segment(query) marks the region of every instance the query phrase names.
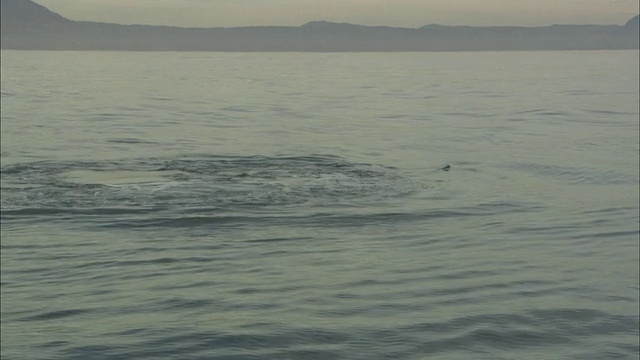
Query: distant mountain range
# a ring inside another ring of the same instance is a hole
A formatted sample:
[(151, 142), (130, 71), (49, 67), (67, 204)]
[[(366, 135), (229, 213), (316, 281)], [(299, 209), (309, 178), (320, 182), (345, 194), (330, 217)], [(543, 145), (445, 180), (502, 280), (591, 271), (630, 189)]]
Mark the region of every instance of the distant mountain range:
[(274, 26), (219, 28), (184, 28), (164, 26), (126, 25), (69, 20), (30, 0), (0, 0), (1, 26), (1, 49), (46, 50), (192, 51), (294, 51), (317, 52), (376, 51), (487, 51), (510, 50), (586, 50), (609, 49), (639, 49), (639, 16), (635, 16), (624, 25), (557, 25), (538, 27), (526, 27), (506, 26), (483, 27), (428, 25), (417, 29), (380, 26), (367, 26), (319, 21), (314, 21), (298, 27), (286, 26)]

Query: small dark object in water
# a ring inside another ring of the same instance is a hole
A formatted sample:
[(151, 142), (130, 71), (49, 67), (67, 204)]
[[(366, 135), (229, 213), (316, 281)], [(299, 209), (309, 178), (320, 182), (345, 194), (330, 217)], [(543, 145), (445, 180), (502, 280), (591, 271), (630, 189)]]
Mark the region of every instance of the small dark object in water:
[(449, 171), (451, 167), (449, 164), (446, 165), (441, 168), (441, 170), (445, 171)]

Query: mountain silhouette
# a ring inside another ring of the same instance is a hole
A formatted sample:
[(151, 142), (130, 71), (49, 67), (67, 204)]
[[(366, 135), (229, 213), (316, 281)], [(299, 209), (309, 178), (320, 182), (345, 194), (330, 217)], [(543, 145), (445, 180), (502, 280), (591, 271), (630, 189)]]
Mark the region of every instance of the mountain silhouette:
[(290, 26), (266, 26), (223, 28), (185, 28), (165, 26), (135, 25), (124, 25), (83, 21), (72, 21), (30, 0), (1, 0), (0, 5), (0, 44), (2, 49), (45, 50), (114, 50), (153, 51), (334, 51), (476, 51), (499, 50), (585, 50), (608, 49), (637, 49), (639, 36), (639, 17), (635, 16), (624, 25), (557, 25), (538, 27), (497, 26), (489, 27), (426, 25), (418, 29), (382, 26), (368, 26), (322, 21), (313, 21), (298, 27)]
[(636, 15), (636, 16), (630, 19), (625, 25), (625, 27), (632, 31), (638, 31), (638, 29), (640, 26), (640, 15)]

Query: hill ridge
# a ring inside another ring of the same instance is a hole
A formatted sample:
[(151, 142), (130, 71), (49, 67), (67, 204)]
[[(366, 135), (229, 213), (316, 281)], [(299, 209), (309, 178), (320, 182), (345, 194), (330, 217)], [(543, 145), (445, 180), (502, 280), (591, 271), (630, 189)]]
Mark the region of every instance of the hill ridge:
[(507, 26), (474, 27), (470, 26), (451, 26), (431, 24), (418, 28), (361, 25), (320, 20), (308, 22), (300, 26), (258, 26), (203, 28), (192, 28), (150, 25), (130, 25), (70, 20), (31, 0), (2, 0), (0, 4), (1, 28), (1, 49), (47, 50), (129, 50), (152, 51), (395, 51), (481, 51), (504, 50), (584, 50), (607, 49), (638, 49), (638, 16), (633, 17), (623, 25), (555, 25), (535, 27)]

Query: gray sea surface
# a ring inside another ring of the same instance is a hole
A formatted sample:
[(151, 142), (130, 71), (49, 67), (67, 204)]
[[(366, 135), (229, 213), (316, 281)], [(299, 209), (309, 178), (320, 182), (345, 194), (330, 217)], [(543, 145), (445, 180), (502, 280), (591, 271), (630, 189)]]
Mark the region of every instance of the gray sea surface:
[(1, 358), (8, 359), (637, 359), (639, 354), (639, 190), (638, 51), (421, 53), (218, 53), (26, 52), (1, 51)]

